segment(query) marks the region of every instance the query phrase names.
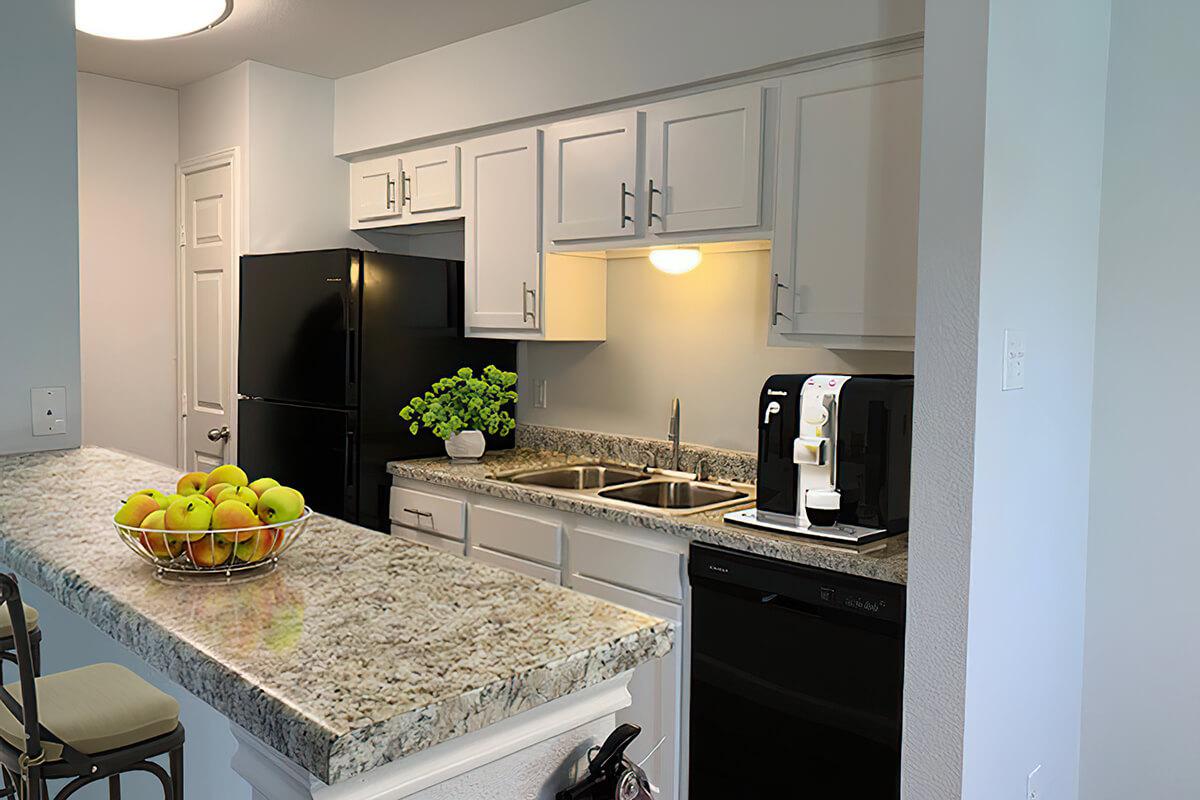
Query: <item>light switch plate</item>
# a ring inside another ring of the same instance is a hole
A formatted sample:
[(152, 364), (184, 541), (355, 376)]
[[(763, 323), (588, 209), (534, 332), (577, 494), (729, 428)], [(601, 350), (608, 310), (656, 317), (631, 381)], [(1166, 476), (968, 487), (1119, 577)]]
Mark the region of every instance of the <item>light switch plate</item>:
[(31, 411), (32, 431), (34, 436), (59, 435), (67, 433), (66, 406), (66, 391), (64, 387), (36, 387), (31, 390)]
[(1027, 780), (1027, 800), (1043, 800), (1041, 788), (1041, 771), (1042, 767), (1040, 764), (1029, 773)]
[(1024, 335), (1020, 330), (1006, 329), (1004, 343), (1004, 368), (1002, 386), (1002, 390), (1007, 391), (1025, 388), (1026, 348)]

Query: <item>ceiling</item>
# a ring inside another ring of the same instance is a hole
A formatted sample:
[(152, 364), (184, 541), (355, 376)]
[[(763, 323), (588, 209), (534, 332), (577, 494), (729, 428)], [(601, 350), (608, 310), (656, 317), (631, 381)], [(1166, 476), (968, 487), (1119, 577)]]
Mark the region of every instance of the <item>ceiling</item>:
[(328, 78), (342, 77), (579, 4), (582, 0), (236, 0), (232, 15), (215, 29), (183, 38), (145, 42), (105, 39), (77, 32), (78, 70), (173, 88), (213, 75), (248, 59)]

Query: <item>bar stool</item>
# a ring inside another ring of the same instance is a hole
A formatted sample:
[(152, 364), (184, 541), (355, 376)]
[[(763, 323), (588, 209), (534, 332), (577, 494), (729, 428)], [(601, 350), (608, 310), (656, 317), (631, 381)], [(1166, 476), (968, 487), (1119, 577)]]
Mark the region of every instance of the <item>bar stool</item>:
[[(6, 606), (0, 606), (0, 679), (3, 675), (3, 661), (6, 660), (16, 664), (15, 642), (10, 612)], [(38, 613), (35, 608), (27, 604), (23, 604), (25, 620), (30, 642), (32, 663), (35, 675), (41, 675), (41, 659), (40, 646), (42, 638), (42, 634), (38, 625)]]
[[(120, 800), (120, 775), (137, 771), (152, 773), (161, 783), (165, 800), (183, 800), (183, 760), (184, 730), (178, 719), (178, 703), (125, 668), (114, 664), (97, 664), (40, 677), (35, 676), (28, 623), (14, 576), (0, 573), (0, 597), (13, 623), (14, 648), (20, 680), (0, 688), (0, 763), (6, 787), (18, 789), (23, 800), (49, 800), (48, 780), (69, 779), (54, 795), (54, 800), (64, 800), (84, 786), (107, 777), (110, 800)], [(168, 754), (170, 773), (148, 759)]]

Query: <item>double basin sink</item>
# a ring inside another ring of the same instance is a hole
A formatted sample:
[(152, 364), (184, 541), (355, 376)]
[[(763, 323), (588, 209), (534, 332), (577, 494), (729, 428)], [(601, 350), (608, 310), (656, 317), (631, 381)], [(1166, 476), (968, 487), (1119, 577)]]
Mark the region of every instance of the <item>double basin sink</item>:
[(752, 487), (725, 483), (720, 484), (680, 477), (678, 473), (656, 471), (624, 465), (596, 462), (591, 463), (533, 469), (496, 475), (496, 480), (564, 491), (596, 498), (613, 504), (652, 509), (675, 515), (709, 511), (752, 499)]

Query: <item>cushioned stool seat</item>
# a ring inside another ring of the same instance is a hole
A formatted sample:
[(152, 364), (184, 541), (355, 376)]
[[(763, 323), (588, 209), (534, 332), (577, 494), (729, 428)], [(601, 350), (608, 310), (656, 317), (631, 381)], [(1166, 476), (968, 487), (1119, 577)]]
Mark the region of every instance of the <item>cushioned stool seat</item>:
[[(0, 605), (0, 638), (7, 638), (13, 636), (13, 626), (7, 606)], [(37, 610), (30, 605), (22, 603), (26, 620), (26, 628), (31, 631), (37, 626), (38, 616)]]
[[(124, 667), (115, 664), (101, 663), (37, 678), (38, 720), (45, 728), (82, 753), (91, 755), (125, 747), (171, 733), (178, 726), (179, 706), (175, 699), (154, 687)], [(17, 749), (24, 748), (23, 724), (0, 704), (0, 737)], [(43, 742), (48, 761), (58, 760), (62, 752), (61, 745)], [(20, 703), (22, 690), (18, 681), (5, 686), (11, 696)]]

